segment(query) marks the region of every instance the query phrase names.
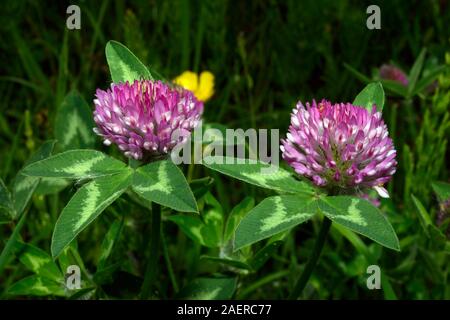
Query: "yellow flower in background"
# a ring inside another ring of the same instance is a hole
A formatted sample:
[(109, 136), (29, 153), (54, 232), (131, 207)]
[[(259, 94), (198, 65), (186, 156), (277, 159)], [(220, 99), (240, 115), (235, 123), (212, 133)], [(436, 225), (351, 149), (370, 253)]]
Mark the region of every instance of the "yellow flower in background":
[(214, 92), (214, 75), (208, 71), (204, 71), (200, 73), (199, 77), (198, 74), (191, 71), (186, 71), (174, 79), (174, 83), (188, 90), (192, 91), (197, 99), (204, 102), (210, 99)]

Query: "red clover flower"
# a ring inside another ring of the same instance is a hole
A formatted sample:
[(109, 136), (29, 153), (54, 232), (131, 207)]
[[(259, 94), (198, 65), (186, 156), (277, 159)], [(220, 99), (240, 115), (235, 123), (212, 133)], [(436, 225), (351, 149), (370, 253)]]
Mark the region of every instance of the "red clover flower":
[[(97, 126), (94, 130), (97, 134), (103, 137), (105, 146), (115, 143), (126, 156), (138, 160), (145, 160), (163, 157), (169, 153), (176, 144), (185, 142), (194, 128), (199, 124), (203, 110), (203, 103), (197, 100), (192, 92), (178, 87), (173, 87), (160, 81), (142, 80), (136, 80), (132, 83), (124, 83), (112, 84), (110, 89), (105, 90), (97, 89), (96, 93), (94, 117)], [(177, 138), (172, 137), (177, 129)]]
[(333, 190), (339, 189), (345, 193), (359, 193), (368, 188), (374, 188), (380, 196), (385, 197), (389, 196), (383, 184), (389, 181), (396, 170), (396, 151), (380, 112), (376, 112), (375, 105), (371, 112), (361, 107), (355, 106), (349, 103), (339, 103), (333, 104), (323, 99), (320, 103), (306, 103), (306, 108), (300, 101), (293, 111), (287, 139), (282, 140), (282, 156), (287, 162), (298, 174), (306, 177), (318, 186)]

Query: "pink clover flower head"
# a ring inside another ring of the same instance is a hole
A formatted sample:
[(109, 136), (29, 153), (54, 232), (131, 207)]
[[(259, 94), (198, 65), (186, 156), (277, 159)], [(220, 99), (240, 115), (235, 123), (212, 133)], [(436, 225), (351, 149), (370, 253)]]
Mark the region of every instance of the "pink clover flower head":
[(128, 157), (138, 160), (149, 160), (166, 156), (177, 144), (186, 142), (194, 128), (199, 124), (203, 110), (203, 103), (197, 100), (190, 91), (178, 87), (174, 87), (160, 81), (146, 80), (135, 80), (131, 85), (129, 82), (113, 84), (106, 90), (96, 89), (94, 120), (98, 127), (93, 130), (102, 137), (105, 145), (116, 144), (121, 151)]
[(388, 80), (390, 80), (398, 82), (404, 86), (408, 86), (409, 81), (406, 75), (402, 70), (397, 67), (393, 65), (385, 64), (383, 64), (380, 68), (379, 72), (380, 74), (381, 79)]
[(337, 188), (346, 193), (356, 193), (368, 188), (374, 188), (381, 197), (389, 197), (388, 191), (382, 186), (389, 181), (396, 170), (396, 151), (380, 112), (376, 112), (376, 106), (370, 112), (364, 108), (347, 103), (339, 103), (333, 104), (326, 100), (323, 100), (319, 103), (314, 102), (303, 105), (300, 101), (291, 113), (291, 123), (286, 139), (282, 140), (281, 150), (283, 159), (300, 175), (306, 177), (318, 186), (333, 190)]

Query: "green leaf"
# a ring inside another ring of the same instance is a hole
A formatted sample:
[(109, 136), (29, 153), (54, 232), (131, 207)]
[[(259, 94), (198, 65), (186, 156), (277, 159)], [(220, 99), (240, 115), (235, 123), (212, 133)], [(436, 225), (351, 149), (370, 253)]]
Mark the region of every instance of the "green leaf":
[[(205, 195), (202, 199), (203, 203), (204, 202), (203, 208), (206, 212), (206, 208), (210, 208), (214, 209), (219, 212), (223, 215), (224, 214), (224, 210), (221, 202), (220, 202), (209, 192), (205, 194)], [(207, 207), (204, 206), (206, 205)]]
[(362, 106), (370, 112), (372, 111), (373, 105), (376, 105), (377, 111), (382, 112), (385, 100), (384, 91), (382, 86), (380, 82), (370, 83), (358, 94), (353, 102), (353, 105)]
[(19, 259), (29, 270), (34, 272), (37, 275), (41, 277), (50, 279), (58, 282), (59, 280), (61, 283), (64, 279), (63, 275), (56, 264), (51, 257), (51, 256), (44, 251), (30, 244), (25, 243), (17, 241), (14, 244), (15, 254)]
[[(35, 177), (30, 177), (24, 174), (24, 169), (22, 169), (17, 175), (14, 181), (13, 191), (14, 211), (14, 218), (18, 218), (24, 211), (36, 188), (39, 183), (40, 179)], [(55, 141), (46, 141), (27, 162), (26, 165), (28, 165), (42, 160), (50, 156), (52, 151), (54, 147)]]
[(189, 215), (170, 215), (167, 219), (177, 224), (188, 237), (201, 245), (212, 248), (220, 247), (222, 240), (223, 214), (216, 209), (212, 208), (203, 213), (202, 212), (202, 217)]
[(241, 221), (236, 231), (235, 238), (235, 250), (236, 250), (294, 227), (299, 224), (308, 220), (317, 212), (317, 208), (314, 198), (306, 196), (294, 195), (288, 195), (286, 196), (277, 196), (266, 198), (246, 215)]
[[(346, 276), (350, 278), (355, 277), (360, 277), (365, 275), (366, 273), (366, 267), (369, 265), (367, 260), (366, 257), (361, 254), (355, 254), (349, 261), (343, 262), (338, 263), (338, 266)], [(334, 252), (331, 254), (336, 257), (335, 259), (339, 261), (338, 253)]]
[(114, 245), (120, 236), (122, 230), (124, 219), (115, 220), (111, 225), (102, 243), (99, 258), (97, 265), (97, 270), (105, 269), (106, 265), (106, 261), (111, 254)]
[(14, 215), (14, 208), (13, 203), (10, 192), (9, 191), (1, 178), (0, 179), (0, 222), (5, 221), (9, 221)]
[(399, 251), (400, 250), (398, 238), (392, 226), (379, 209), (366, 200), (354, 197), (346, 196), (332, 196), (320, 198), (318, 202), (319, 209), (323, 212), (323, 214), (333, 221), (353, 231), (365, 236), (386, 247), (392, 249)]
[(101, 285), (112, 283), (114, 280), (114, 274), (118, 271), (121, 266), (122, 262), (116, 262), (111, 264), (110, 264), (101, 268), (97, 268), (96, 272), (94, 275), (93, 279), (96, 284)]
[(1, 178), (0, 179), (0, 206), (7, 208), (13, 207), (12, 206), (12, 202), (11, 195), (8, 189)]
[(51, 91), (50, 78), (43, 70), (43, 66), (37, 61), (41, 60), (33, 53), (32, 45), (25, 39), (21, 36), (23, 35), (19, 28), (14, 27), (9, 29), (11, 33), (10, 32), (12, 44), (15, 48), (22, 67), (25, 72), (26, 76), (30, 79), (32, 83), (36, 84), (45, 91), (47, 96)]
[(336, 230), (344, 237), (354, 246), (358, 253), (363, 254), (369, 261), (373, 262), (373, 258), (367, 246), (362, 240), (359, 235), (343, 226), (336, 223), (332, 225), (332, 230)]
[(74, 293), (67, 298), (70, 300), (90, 300), (94, 293), (97, 288), (95, 287), (90, 287), (86, 288), (83, 288), (79, 290), (75, 291), (75, 293)]
[(386, 300), (398, 300), (398, 299), (393, 288), (391, 284), (388, 276), (381, 270), (381, 284), (383, 291), (385, 301)]
[(448, 241), (446, 234), (439, 229), (439, 228), (432, 224), (428, 226), (428, 233), (429, 233), (432, 245), (432, 248), (439, 251), (444, 250), (446, 245)]
[(407, 95), (407, 88), (402, 84), (396, 81), (392, 80), (387, 80), (382, 79), (380, 82), (385, 90), (386, 90), (392, 93), (401, 97), (406, 97)]
[(436, 227), (433, 223), (429, 214), (425, 208), (420, 200), (416, 198), (412, 193), (411, 197), (413, 201), (418, 213), (419, 213), (419, 217), (420, 223), (424, 231), (426, 236), (431, 239), (434, 246), (440, 250), (442, 250), (445, 245), (447, 238), (443, 232)]
[(421, 79), (417, 82), (416, 86), (413, 91), (412, 95), (415, 95), (421, 92), (430, 86), (438, 77), (438, 76), (448, 68), (447, 66), (437, 66), (431, 70)]
[(230, 240), (234, 234), (237, 227), (240, 222), (245, 215), (254, 207), (255, 203), (254, 199), (250, 197), (246, 197), (237, 205), (233, 208), (228, 217), (224, 233), (224, 243)]
[(7, 241), (1, 252), (0, 257), (0, 275), (4, 269), (4, 268), (7, 263), (11, 253), (13, 251), (15, 242), (20, 238), (20, 233), (24, 225), (27, 216), (27, 212), (24, 212), (21, 216), (10, 237)]
[(58, 256), (66, 246), (70, 244), (73, 239), (96, 218), (100, 213), (120, 196), (130, 186), (132, 174), (131, 170), (116, 175), (106, 176), (98, 178), (86, 184), (77, 191), (63, 210), (59, 218), (56, 223), (52, 239), (51, 249), (53, 258)]
[(47, 195), (56, 194), (60, 192), (72, 183), (71, 180), (60, 178), (41, 178), (39, 183), (35, 191), (36, 196), (37, 195)]
[(61, 271), (66, 274), (69, 266), (74, 265), (80, 265), (75, 256), (73, 253), (77, 245), (76, 241), (73, 241), (70, 245), (65, 248), (58, 257), (57, 260)]
[(48, 158), (34, 163), (26, 167), (23, 172), (25, 175), (39, 177), (61, 178), (74, 179), (87, 179), (114, 174), (126, 171), (126, 164), (103, 153), (95, 150), (87, 150), (82, 149), (78, 150), (72, 150), (57, 154)]
[(423, 48), (420, 53), (418, 57), (414, 63), (410, 71), (410, 73), (408, 77), (409, 82), (408, 87), (408, 95), (412, 96), (411, 95), (415, 89), (417, 81), (422, 70), (426, 52), (426, 48)]
[[(375, 256), (357, 234), (350, 230), (338, 224), (334, 223), (332, 226), (332, 229), (336, 230), (342, 235), (354, 246), (358, 253), (364, 256), (370, 264), (376, 264), (379, 258)], [(388, 278), (386, 274), (382, 271), (381, 277), (381, 281), (384, 295), (385, 299), (390, 300), (396, 300), (397, 298)]]
[(64, 29), (64, 35), (61, 47), (59, 54), (58, 69), (58, 77), (56, 83), (55, 99), (56, 105), (60, 105), (66, 93), (67, 89), (67, 84), (70, 77), (68, 67), (68, 62), (69, 50), (68, 39), (70, 31), (69, 29)]
[(95, 144), (96, 138), (92, 130), (95, 126), (92, 111), (90, 107), (82, 97), (76, 92), (70, 92), (65, 98), (57, 113), (55, 125), (55, 136), (63, 150), (92, 148)]
[(179, 299), (198, 300), (220, 300), (231, 299), (236, 289), (237, 283), (237, 279), (233, 277), (224, 277), (208, 278), (198, 278), (193, 281), (189, 284), (180, 292), (178, 297)]
[[(214, 156), (205, 158), (203, 164), (210, 169), (215, 170), (221, 173), (243, 181), (251, 184), (281, 192), (292, 193), (314, 194), (314, 189), (306, 183), (296, 179), (287, 171), (279, 167), (259, 161), (255, 163), (251, 163), (249, 159), (240, 159), (225, 157)], [(245, 163), (240, 162), (245, 161)]]
[(138, 194), (145, 199), (173, 209), (182, 212), (198, 212), (196, 201), (192, 192), (181, 170), (169, 160), (160, 160), (138, 168), (134, 174), (133, 183), (133, 190)]
[(253, 256), (249, 262), (249, 263), (252, 268), (252, 269), (257, 270), (261, 268), (267, 261), (278, 249), (284, 242), (284, 241), (279, 240), (270, 243), (265, 246), (261, 249)]
[(8, 295), (17, 296), (59, 296), (64, 297), (65, 295), (64, 285), (62, 283), (58, 283), (50, 279), (45, 278), (34, 275), (20, 280), (12, 285), (7, 292)]
[(148, 79), (152, 80), (153, 78), (146, 66), (124, 45), (116, 41), (109, 41), (107, 44), (105, 49), (107, 61), (109, 66), (113, 83), (127, 82), (131, 83), (135, 80), (144, 79)]
[(428, 213), (422, 203), (412, 194), (411, 193), (411, 197), (419, 215), (419, 219), (423, 229), (425, 233), (428, 237), (430, 236), (428, 228), (432, 223), (431, 219)]
[(450, 184), (443, 182), (434, 182), (433, 184), (432, 182), (432, 187), (438, 198), (440, 202), (450, 199)]
[(209, 191), (213, 186), (214, 179), (210, 177), (203, 177), (205, 178), (196, 179), (189, 181), (189, 185), (196, 199), (198, 199), (202, 198), (205, 194), (209, 192)]
[(216, 248), (222, 245), (222, 237), (224, 221), (223, 209), (220, 203), (208, 191), (202, 200), (204, 203), (201, 215), (173, 215), (168, 217), (168, 219), (178, 225), (181, 229), (189, 238), (203, 246), (212, 248)]

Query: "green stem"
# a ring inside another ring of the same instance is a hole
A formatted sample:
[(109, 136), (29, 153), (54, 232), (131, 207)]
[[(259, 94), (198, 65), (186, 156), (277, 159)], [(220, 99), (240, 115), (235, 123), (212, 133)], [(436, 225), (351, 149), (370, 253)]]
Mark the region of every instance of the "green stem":
[(168, 251), (167, 243), (164, 234), (163, 230), (161, 230), (161, 239), (163, 251), (164, 258), (166, 262), (167, 268), (174, 292), (177, 293), (179, 289), (174, 272)]
[(152, 202), (152, 218), (150, 246), (150, 254), (149, 254), (143, 283), (141, 289), (141, 299), (147, 299), (150, 295), (151, 287), (156, 277), (158, 263), (159, 251), (159, 247), (161, 228), (161, 208), (159, 204)]
[(188, 167), (187, 180), (189, 182), (191, 182), (193, 180), (194, 172), (195, 167), (193, 163), (190, 163)]
[(289, 299), (295, 300), (299, 297), (306, 285), (315, 267), (320, 256), (322, 250), (324, 246), (326, 238), (330, 229), (332, 222), (329, 218), (324, 217), (320, 231), (311, 255), (305, 267), (305, 268), (295, 286), (289, 297)]

